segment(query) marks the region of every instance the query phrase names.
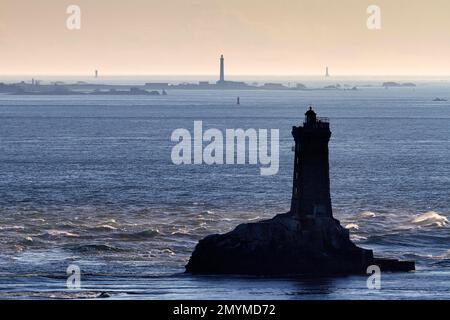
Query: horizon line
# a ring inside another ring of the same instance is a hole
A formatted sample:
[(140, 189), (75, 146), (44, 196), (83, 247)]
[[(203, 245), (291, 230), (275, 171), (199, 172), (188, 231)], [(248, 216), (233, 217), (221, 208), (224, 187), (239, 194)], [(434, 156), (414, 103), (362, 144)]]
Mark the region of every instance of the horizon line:
[[(94, 79), (100, 79), (103, 77), (178, 77), (217, 77), (217, 74), (188, 74), (190, 73), (182, 74), (144, 74), (122, 73), (100, 74), (97, 78), (90, 73), (51, 73), (47, 74), (41, 73), (20, 73), (16, 74), (4, 74), (0, 75), (0, 79), (4, 77), (47, 77), (91, 77)], [(227, 78), (229, 79), (233, 77), (307, 77), (322, 77), (326, 79), (331, 79), (335, 77), (374, 77), (378, 78), (383, 77), (398, 77), (431, 78), (446, 78), (450, 79), (450, 74), (431, 74), (427, 75), (401, 74), (333, 74), (327, 77), (323, 74), (228, 74)]]

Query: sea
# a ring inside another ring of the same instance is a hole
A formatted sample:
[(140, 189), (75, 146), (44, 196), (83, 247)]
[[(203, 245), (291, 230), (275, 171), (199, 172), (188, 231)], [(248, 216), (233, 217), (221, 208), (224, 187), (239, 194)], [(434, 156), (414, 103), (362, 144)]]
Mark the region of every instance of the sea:
[[(0, 95), (0, 299), (97, 299), (101, 294), (112, 299), (285, 299), (450, 299), (450, 101), (432, 101), (437, 97), (450, 99), (450, 83), (422, 83), (417, 86), (385, 89), (378, 86), (362, 86), (357, 90), (259, 91), (167, 90), (168, 96), (129, 96), (85, 95), (63, 96)], [(359, 246), (374, 250), (376, 256), (416, 261), (416, 271), (405, 273), (381, 273), (381, 289), (367, 287), (368, 275), (329, 277), (196, 276), (184, 273), (184, 268), (199, 239), (211, 234), (228, 232), (241, 223), (255, 222), (289, 210), (292, 184), (293, 158), (291, 128), (302, 124), (305, 112), (311, 104), (319, 116), (330, 118), (332, 135), (330, 143), (330, 172), (333, 215), (350, 231), (351, 239)], [(193, 133), (194, 121), (202, 121), (204, 129), (279, 129), (279, 170), (276, 175), (260, 175), (260, 165), (248, 164), (200, 165), (175, 165), (171, 159), (173, 131), (181, 127)], [(68, 286), (71, 265), (80, 269), (77, 286)]]

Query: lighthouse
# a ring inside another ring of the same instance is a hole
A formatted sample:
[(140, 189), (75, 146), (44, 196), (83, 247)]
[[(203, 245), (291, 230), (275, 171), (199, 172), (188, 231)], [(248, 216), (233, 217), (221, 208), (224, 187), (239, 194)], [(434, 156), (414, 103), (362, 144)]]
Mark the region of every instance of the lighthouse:
[(410, 271), (415, 269), (415, 261), (400, 261), (396, 259), (374, 258), (372, 250), (359, 247), (350, 240), (350, 231), (342, 226), (339, 221), (332, 216), (329, 179), (328, 145), (331, 135), (328, 118), (318, 118), (311, 106), (307, 112), (302, 126), (293, 127), (292, 132), (295, 142), (294, 174), (291, 207), (290, 211), (267, 220), (242, 224), (226, 234), (216, 234), (210, 235), (199, 241), (186, 267), (186, 272), (202, 274), (296, 275), (313, 275), (320, 276), (358, 274), (365, 274), (370, 266), (376, 265), (383, 271)]
[(297, 218), (301, 220), (311, 218), (332, 217), (332, 212), (330, 192), (329, 165), (329, 160), (328, 145), (331, 135), (328, 118), (318, 118), (311, 106), (305, 114), (305, 118), (303, 126), (293, 127), (292, 132), (295, 142), (295, 150), (292, 193), (291, 208), (291, 213)]
[(220, 75), (219, 82), (222, 83), (225, 81), (224, 74), (224, 57), (225, 56), (221, 55), (220, 60)]

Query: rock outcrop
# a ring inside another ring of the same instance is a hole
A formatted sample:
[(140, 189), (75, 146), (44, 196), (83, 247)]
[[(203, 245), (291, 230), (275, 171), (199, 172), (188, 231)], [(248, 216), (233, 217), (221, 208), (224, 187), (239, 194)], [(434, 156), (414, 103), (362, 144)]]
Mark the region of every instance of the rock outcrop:
[(348, 230), (342, 227), (337, 220), (328, 218), (299, 221), (291, 213), (277, 215), (272, 219), (264, 221), (239, 225), (235, 230), (223, 235), (211, 235), (200, 241), (186, 267), (186, 271), (196, 273), (241, 274), (275, 275), (280, 274), (336, 274), (364, 272), (373, 260), (372, 251), (359, 248), (350, 241)]

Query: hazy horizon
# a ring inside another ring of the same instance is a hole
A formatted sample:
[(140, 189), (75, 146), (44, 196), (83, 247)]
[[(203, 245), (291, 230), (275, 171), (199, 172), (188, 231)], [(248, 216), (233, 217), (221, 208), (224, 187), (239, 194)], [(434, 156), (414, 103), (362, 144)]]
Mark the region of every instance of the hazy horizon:
[[(43, 84), (47, 84), (55, 81), (70, 82), (82, 81), (95, 84), (143, 84), (146, 82), (165, 82), (175, 84), (186, 82), (193, 83), (197, 83), (200, 81), (207, 81), (214, 84), (218, 79), (218, 75), (212, 74), (197, 74), (149, 75), (134, 75), (130, 74), (114, 75), (104, 75), (100, 74), (98, 78), (88, 74), (78, 75), (69, 74), (65, 75), (23, 74), (25, 75), (0, 75), (0, 82), (9, 83), (17, 83), (22, 81), (29, 82), (33, 79), (38, 80)], [(388, 75), (384, 76), (378, 75), (343, 75), (326, 77), (322, 75), (228, 75), (225, 80), (236, 81), (243, 81), (247, 83), (265, 83), (269, 82), (289, 84), (301, 83), (306, 84), (318, 83), (335, 84), (335, 83), (374, 84), (388, 81), (421, 83), (438, 84), (445, 84), (450, 83), (450, 76), (446, 77), (440, 76), (419, 76), (397, 75)]]
[[(448, 0), (423, 1), (419, 0), (379, 0), (375, 3), (367, 0), (344, 0), (337, 2), (322, 0), (287, 0), (258, 2), (254, 0), (196, 0), (192, 1), (174, 0), (87, 1), (45, 0), (34, 2), (19, 0), (2, 0), (0, 4), (0, 74), (14, 75), (88, 76), (98, 69), (101, 75), (166, 75), (217, 75), (219, 55), (224, 53), (226, 73), (230, 78), (240, 75), (265, 76), (269, 75), (296, 76), (319, 76), (325, 74), (325, 67), (329, 65), (332, 76), (428, 77), (450, 77), (450, 43), (446, 40), (450, 35), (450, 21), (447, 16), (450, 4)], [(77, 4), (81, 9), (81, 30), (69, 30), (66, 26), (67, 6)], [(373, 4), (379, 5), (381, 12), (381, 30), (368, 30), (366, 23), (368, 18), (367, 7)]]
[[(439, 79), (450, 80), (450, 74), (446, 75), (431, 74), (429, 75), (399, 74), (338, 74), (327, 77), (320, 74), (267, 74), (230, 74), (226, 73), (227, 81), (234, 77), (243, 78), (256, 77), (254, 78), (277, 77), (281, 77), (286, 78), (290, 77), (295, 78), (323, 78), (323, 80), (331, 80), (335, 78), (352, 78), (356, 79), (367, 78), (396, 78), (425, 79), (433, 79), (431, 78)], [(173, 73), (144, 74), (122, 73), (124, 74), (109, 73), (104, 74), (99, 74), (98, 78), (105, 77), (181, 77), (218, 78), (218, 74), (207, 74)], [(22, 73), (18, 74), (0, 74), (0, 77), (30, 77), (28, 76), (37, 77), (88, 77), (95, 78), (93, 73), (45, 73)]]

